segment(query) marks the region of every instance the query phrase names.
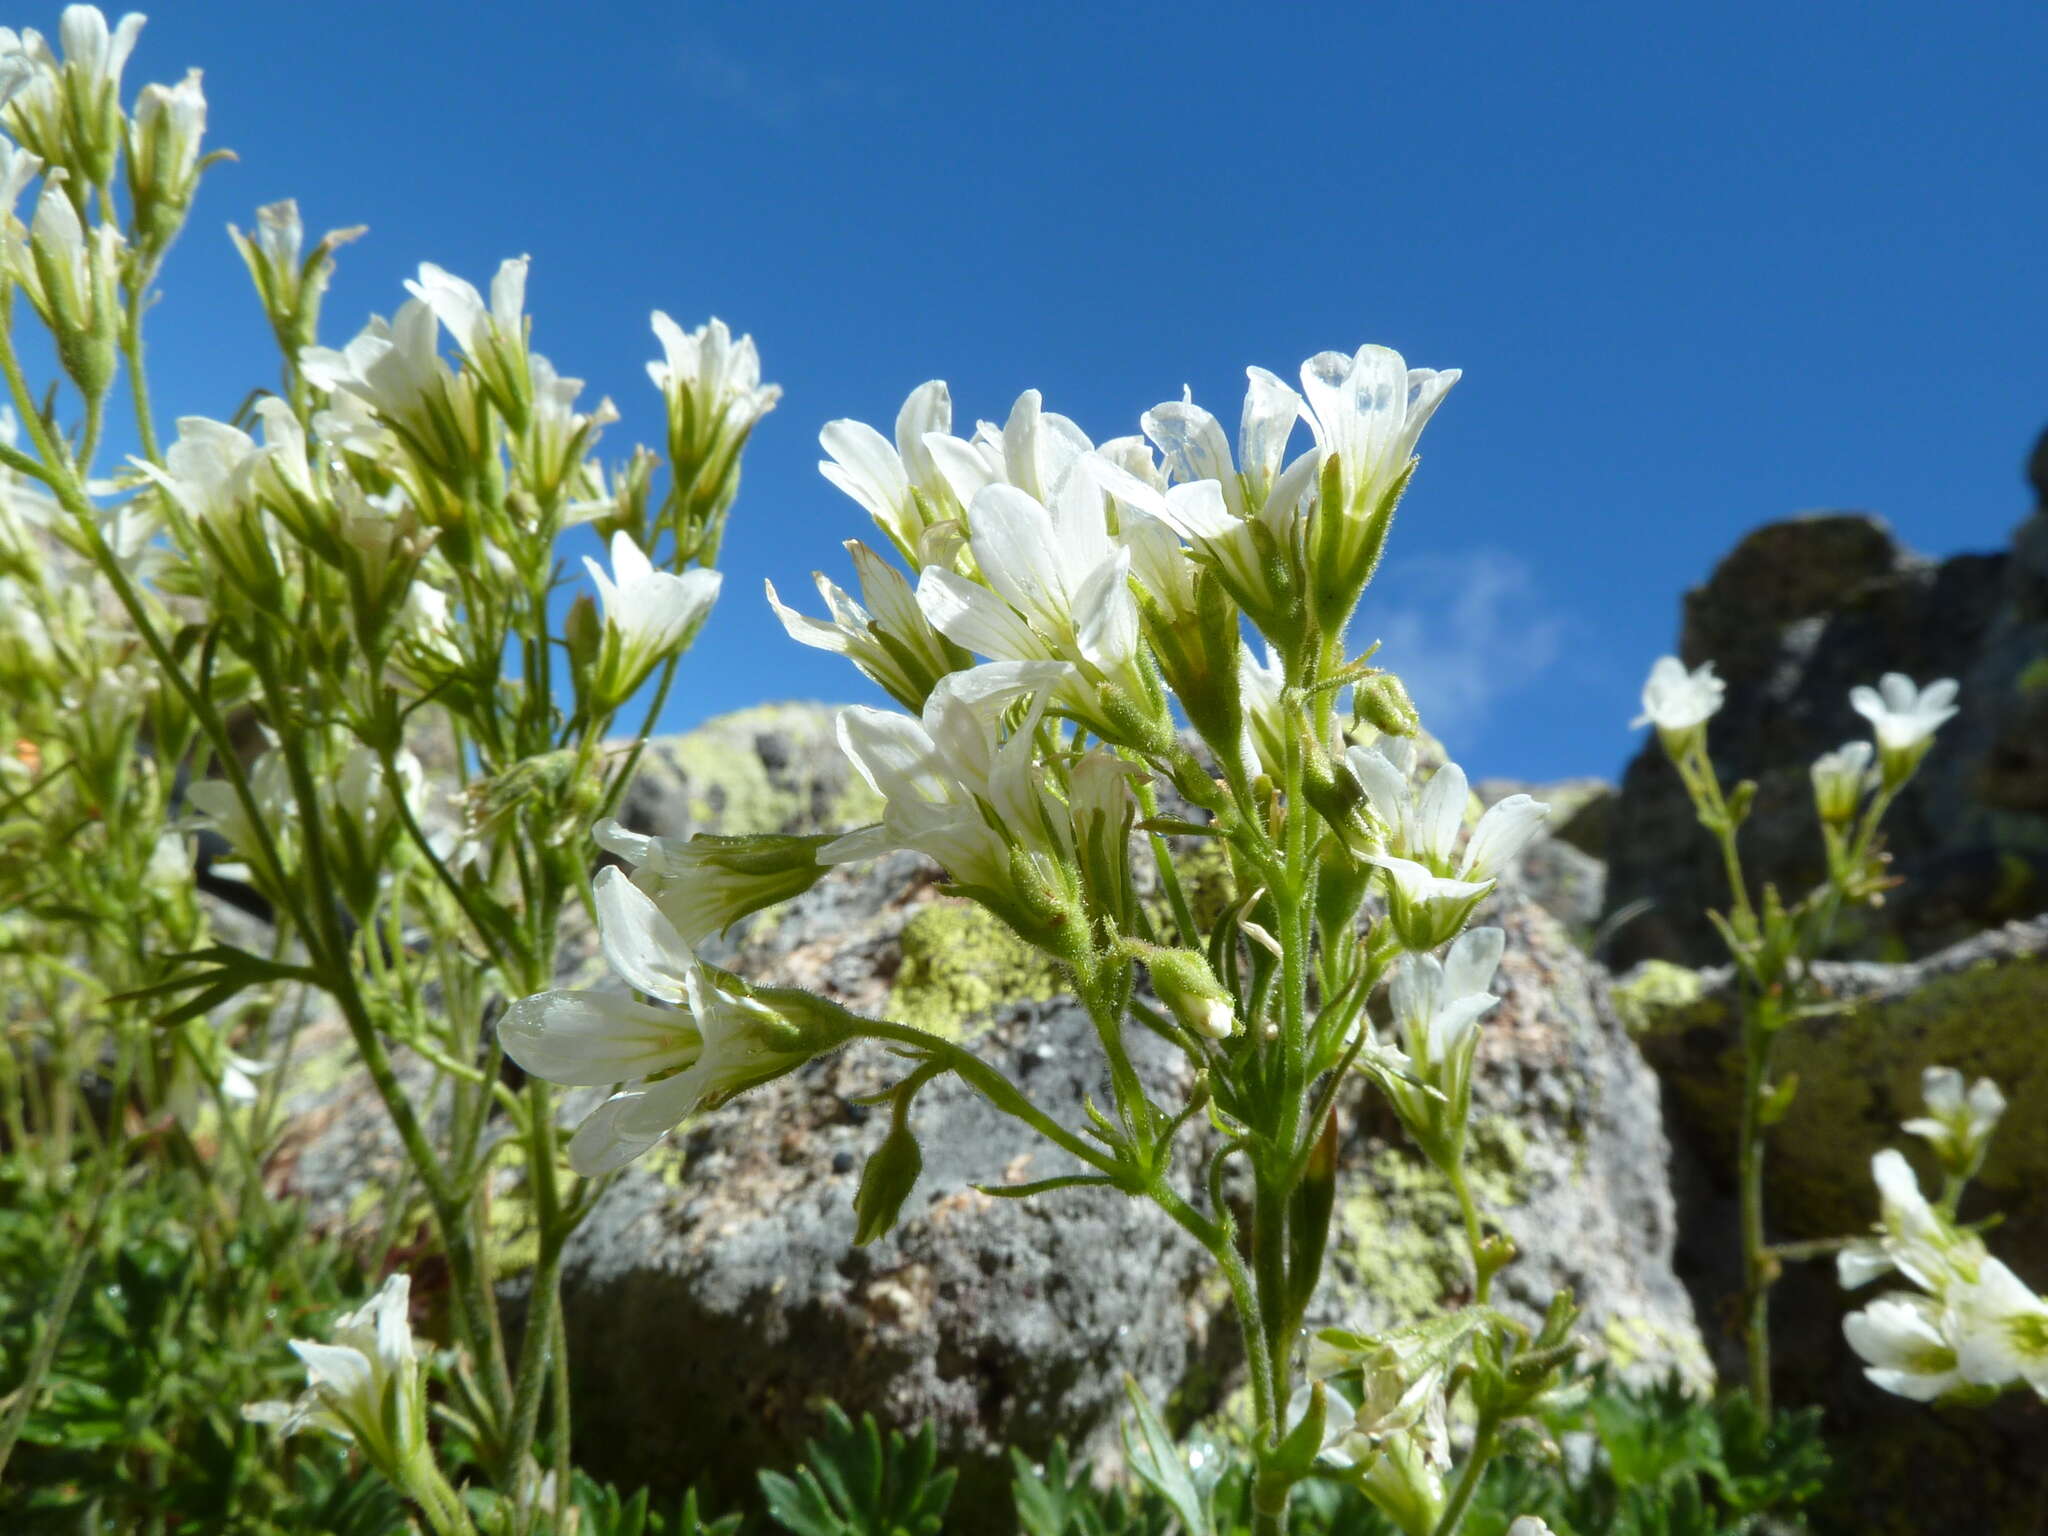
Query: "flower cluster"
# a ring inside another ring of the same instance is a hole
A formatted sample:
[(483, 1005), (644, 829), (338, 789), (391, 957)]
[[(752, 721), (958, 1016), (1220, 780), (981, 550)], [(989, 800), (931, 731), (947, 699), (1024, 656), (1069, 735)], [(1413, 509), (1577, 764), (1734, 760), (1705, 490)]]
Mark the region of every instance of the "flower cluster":
[(2048, 1400), (2048, 1304), (1987, 1250), (1977, 1233), (1957, 1224), (1955, 1210), (1964, 1187), (1977, 1168), (2006, 1103), (1993, 1082), (1982, 1078), (1965, 1090), (1961, 1074), (1948, 1067), (1929, 1067), (1923, 1077), (1926, 1116), (1907, 1121), (1904, 1129), (1929, 1141), (1946, 1176), (1942, 1199), (1929, 1202), (1903, 1154), (1885, 1149), (1872, 1160), (1882, 1213), (1876, 1236), (1850, 1244), (1837, 1257), (1842, 1286), (1853, 1290), (1894, 1271), (1917, 1289), (1884, 1294), (1844, 1318), (1844, 1331), (1875, 1386), (1910, 1399), (1985, 1398), (2020, 1385)]
[[(922, 1170), (908, 1111), (920, 1084), (948, 1070), (1080, 1161), (1086, 1181), (1161, 1200), (1227, 1269), (1236, 1262), (1235, 1213), (1172, 1205), (1158, 1183), (1180, 1131), (1202, 1107), (1275, 1204), (1248, 1241), (1265, 1251), (1238, 1289), (1265, 1430), (1275, 1434), (1329, 1222), (1324, 1194), (1292, 1206), (1280, 1192), (1333, 1178), (1336, 1089), (1355, 1068), (1386, 1092), (1414, 1140), (1459, 1192), (1479, 1303), (1513, 1247), (1487, 1230), (1462, 1171), (1479, 1027), (1505, 940), (1500, 929), (1466, 927), (1547, 813), (1524, 794), (1475, 815), (1466, 773), (1453, 762), (1419, 776), (1415, 711), (1397, 677), (1349, 651), (1345, 634), (1415, 466), (1416, 441), (1457, 374), (1413, 369), (1387, 348), (1309, 358), (1299, 388), (1252, 368), (1235, 446), (1215, 416), (1185, 397), (1141, 413), (1139, 433), (1099, 442), (1025, 390), (1003, 420), (956, 432), (950, 390), (934, 380), (910, 392), (889, 435), (853, 420), (823, 428), (821, 473), (865, 510), (879, 537), (850, 543), (856, 590), (818, 574), (822, 618), (766, 595), (793, 640), (845, 656), (899, 706), (845, 708), (836, 721), (840, 747), (883, 806), (877, 823), (828, 838), (651, 839), (604, 822), (597, 839), (630, 867), (598, 877), (597, 918), (613, 972), (647, 1002), (596, 992), (547, 992), (513, 1004), (498, 1028), (507, 1055), (541, 1078), (572, 1085), (622, 1084), (575, 1132), (571, 1165), (595, 1173), (639, 1155), (687, 1115), (861, 1034), (887, 1041), (912, 1063), (856, 1202), (857, 1242), (884, 1234)], [(970, 1050), (894, 1021), (856, 1019), (804, 994), (753, 989), (702, 964), (692, 946), (749, 913), (804, 890), (834, 867), (905, 849), (923, 856), (1011, 931), (1064, 966), (1098, 1033), (1112, 1098), (1081, 1135), (1049, 1118)], [(1445, 1505), (1445, 1398), (1468, 1379), (1499, 1384), (1514, 1349), (1497, 1314), (1479, 1312), (1449, 1333), (1438, 1371), (1384, 1405), (1353, 1460), (1361, 1486), (1410, 1530)], [(1198, 1092), (1161, 1104), (1134, 1068), (1125, 1035), (1142, 1026), (1185, 1054)], [(1221, 847), (1224, 887), (1198, 908), (1179, 873), (1181, 839)], [(1399, 1041), (1379, 1039), (1366, 1008), (1385, 983)], [(1528, 1403), (1482, 1385), (1504, 1418)], [(1526, 1379), (1546, 1382), (1564, 1354), (1554, 1353)]]

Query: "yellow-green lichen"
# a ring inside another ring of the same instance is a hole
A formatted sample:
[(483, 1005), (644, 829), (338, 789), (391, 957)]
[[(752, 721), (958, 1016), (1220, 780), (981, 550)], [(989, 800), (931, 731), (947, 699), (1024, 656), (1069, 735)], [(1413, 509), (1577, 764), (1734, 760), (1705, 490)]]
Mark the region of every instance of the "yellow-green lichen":
[(1640, 1371), (1656, 1380), (1675, 1370), (1681, 1383), (1692, 1395), (1704, 1399), (1713, 1395), (1717, 1376), (1697, 1332), (1672, 1329), (1654, 1319), (1638, 1315), (1609, 1315), (1600, 1332), (1606, 1364), (1627, 1378)]
[(1612, 984), (1611, 995), (1616, 1014), (1630, 1034), (1638, 1036), (1669, 1025), (1680, 1017), (1683, 1010), (1700, 1001), (1706, 988), (1698, 971), (1661, 960), (1649, 960)]
[(965, 901), (944, 898), (921, 909), (906, 924), (900, 936), (901, 963), (890, 989), (887, 1017), (956, 1038), (964, 1028), (1007, 1002), (1047, 1000), (1067, 992), (1071, 985), (1063, 965), (1018, 938), (986, 910)]
[[(508, 1139), (494, 1152), (486, 1179), (490, 1193), (485, 1212), (486, 1265), (493, 1281), (501, 1281), (530, 1271), (539, 1259), (539, 1232), (522, 1146)], [(555, 1168), (558, 1201), (566, 1201), (573, 1192), (574, 1176), (563, 1163)]]
[(686, 780), (688, 817), (695, 826), (729, 835), (854, 826), (877, 819), (881, 802), (864, 780), (850, 770), (832, 805), (820, 808), (811, 802), (807, 776), (790, 785), (776, 784), (754, 743), (765, 734), (789, 737), (793, 757), (800, 762), (838, 763), (830, 712), (817, 705), (768, 704), (723, 715), (690, 732), (662, 743), (659, 750)]
[[(1436, 1168), (1405, 1147), (1379, 1146), (1345, 1182), (1354, 1192), (1340, 1199), (1331, 1235), (1326, 1285), (1338, 1315), (1380, 1329), (1405, 1325), (1437, 1312), (1445, 1300), (1469, 1290), (1470, 1274), (1461, 1209), (1449, 1182)], [(1468, 1145), (1467, 1180), (1483, 1214), (1519, 1204), (1526, 1197), (1527, 1134), (1509, 1118), (1489, 1117), (1475, 1122)]]

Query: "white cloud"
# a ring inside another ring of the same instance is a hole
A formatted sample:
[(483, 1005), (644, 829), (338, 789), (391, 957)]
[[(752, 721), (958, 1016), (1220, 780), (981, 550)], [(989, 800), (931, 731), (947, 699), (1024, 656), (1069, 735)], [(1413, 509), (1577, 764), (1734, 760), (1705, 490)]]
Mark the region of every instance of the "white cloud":
[(1480, 547), (1455, 556), (1426, 555), (1391, 561), (1375, 576), (1351, 628), (1359, 644), (1378, 637), (1384, 644), (1374, 661), (1399, 674), (1419, 709), (1424, 729), (1453, 746), (1482, 728), (1495, 702), (1530, 685), (1560, 657), (1566, 629), (1565, 617), (1548, 606), (1525, 559), (1498, 547)]

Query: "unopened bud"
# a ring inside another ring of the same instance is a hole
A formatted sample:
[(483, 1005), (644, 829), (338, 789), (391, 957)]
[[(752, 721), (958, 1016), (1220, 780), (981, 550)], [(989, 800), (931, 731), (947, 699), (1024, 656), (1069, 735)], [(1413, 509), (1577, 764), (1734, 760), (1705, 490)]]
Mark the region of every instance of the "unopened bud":
[(1170, 948), (1126, 939), (1124, 949), (1131, 958), (1145, 963), (1155, 992), (1181, 1024), (1203, 1037), (1220, 1040), (1230, 1037), (1237, 1029), (1235, 999), (1215, 976), (1205, 957), (1191, 950)]
[(888, 1134), (866, 1163), (854, 1200), (856, 1217), (855, 1246), (864, 1246), (891, 1231), (923, 1168), (919, 1143), (906, 1122), (910, 1093), (898, 1092)]
[(1419, 715), (1399, 677), (1389, 672), (1382, 672), (1358, 684), (1354, 690), (1354, 706), (1357, 716), (1389, 736), (1404, 737), (1414, 736), (1420, 728)]

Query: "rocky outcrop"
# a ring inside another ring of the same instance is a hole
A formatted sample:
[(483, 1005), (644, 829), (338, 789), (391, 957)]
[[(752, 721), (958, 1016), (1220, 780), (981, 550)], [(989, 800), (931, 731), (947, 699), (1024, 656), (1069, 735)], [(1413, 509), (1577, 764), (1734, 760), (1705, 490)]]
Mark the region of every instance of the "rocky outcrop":
[[(1920, 1075), (1926, 1065), (1944, 1064), (1998, 1081), (2010, 1101), (1984, 1170), (1964, 1201), (1964, 1220), (2001, 1215), (1987, 1241), (2025, 1279), (2048, 1277), (2048, 918), (1985, 933), (1911, 964), (1823, 963), (1815, 969), (1816, 991), (1834, 1010), (1788, 1028), (1777, 1049), (1779, 1076), (1798, 1075), (1798, 1092), (1769, 1140), (1768, 1217), (1774, 1242), (1819, 1241), (1864, 1232), (1877, 1216), (1869, 1160), (1885, 1145), (1908, 1149), (1930, 1191), (1939, 1187), (1930, 1164), (1898, 1123), (1920, 1112)], [(1841, 1332), (1841, 1317), (1865, 1297), (1844, 1295), (1826, 1258), (1789, 1268), (1773, 1296), (1774, 1367), (1781, 1401), (1823, 1405), (1830, 1445), (1860, 1469), (1834, 1516), (1872, 1533), (1942, 1530), (1959, 1507), (1984, 1514), (1986, 1532), (2034, 1532), (2042, 1509), (2037, 1449), (2048, 1415), (2038, 1403), (2014, 1400), (1991, 1412), (1933, 1410), (1890, 1397), (1867, 1383)], [(1736, 1245), (1735, 1144), (1742, 1067), (1730, 973), (1650, 962), (1613, 984), (1612, 1003), (1663, 1080), (1685, 1226), (1677, 1257), (1702, 1316), (1732, 1317), (1740, 1279)], [(1739, 1373), (1740, 1342), (1731, 1331), (1710, 1333), (1725, 1372)]]
[[(1932, 562), (1902, 548), (1878, 519), (1857, 513), (1818, 514), (1766, 525), (1747, 536), (1685, 600), (1678, 654), (1689, 668), (1713, 660), (1728, 685), (1726, 704), (1708, 730), (1712, 754), (1724, 783), (1756, 780), (1755, 812), (1741, 834), (1746, 869), (1756, 886), (1773, 880), (1789, 897), (1807, 889), (1825, 872), (1806, 769), (1816, 756), (1869, 731), (1847, 702), (1849, 688), (1898, 670), (1924, 684), (1943, 676), (1959, 679), (1961, 714), (1941, 731), (1937, 746), (1886, 821), (1887, 843), (1906, 882), (1895, 900), (1863, 925), (1843, 925), (1845, 951), (1926, 953), (1980, 930), (2048, 908), (2048, 512), (2037, 512), (2018, 528), (2009, 551)], [(1662, 750), (1650, 739), (1627, 768), (1610, 827), (1605, 914), (1616, 921), (1607, 954), (1618, 968), (1650, 957), (1703, 965), (1724, 957), (1704, 912), (1728, 905), (1720, 864)]]

